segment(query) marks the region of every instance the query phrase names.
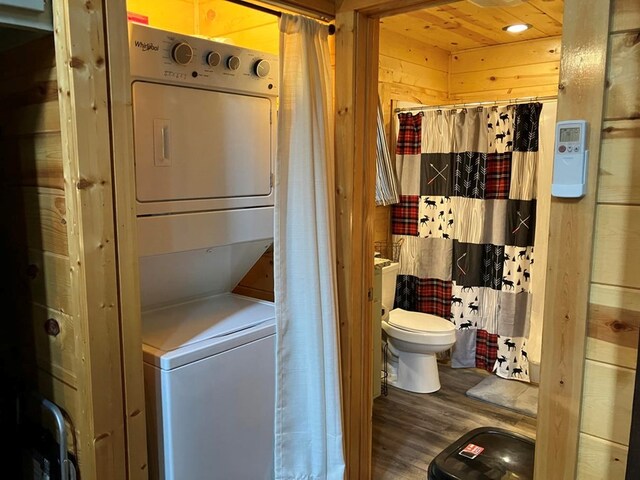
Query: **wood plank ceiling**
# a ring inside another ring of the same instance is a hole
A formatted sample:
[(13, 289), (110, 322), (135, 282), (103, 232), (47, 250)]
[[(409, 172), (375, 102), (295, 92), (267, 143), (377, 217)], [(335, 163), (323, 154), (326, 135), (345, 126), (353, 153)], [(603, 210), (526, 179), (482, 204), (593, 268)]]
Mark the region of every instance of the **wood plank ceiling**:
[[(400, 34), (428, 45), (436, 46), (450, 52), (561, 35), (563, 14), (564, 0), (530, 0), (514, 6), (483, 8), (465, 0), (381, 19), (381, 28), (384, 32)], [(532, 28), (520, 34), (514, 34), (503, 31), (503, 27), (515, 23), (524, 23), (531, 24)]]

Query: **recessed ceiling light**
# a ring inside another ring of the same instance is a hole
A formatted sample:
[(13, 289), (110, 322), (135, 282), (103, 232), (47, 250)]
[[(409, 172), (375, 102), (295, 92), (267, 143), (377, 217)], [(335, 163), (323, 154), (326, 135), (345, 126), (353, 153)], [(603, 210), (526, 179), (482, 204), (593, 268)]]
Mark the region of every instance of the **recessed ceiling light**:
[(525, 31), (533, 27), (529, 24), (513, 24), (503, 27), (503, 30), (512, 33), (520, 33)]

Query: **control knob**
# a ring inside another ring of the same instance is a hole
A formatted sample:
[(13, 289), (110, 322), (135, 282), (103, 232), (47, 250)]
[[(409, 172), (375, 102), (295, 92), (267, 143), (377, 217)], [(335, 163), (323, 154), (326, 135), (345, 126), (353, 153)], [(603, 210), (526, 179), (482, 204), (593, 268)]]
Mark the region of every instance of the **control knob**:
[(231, 70), (237, 70), (240, 66), (241, 62), (239, 57), (232, 55), (227, 60), (227, 68)]
[(270, 64), (267, 60), (263, 60), (261, 59), (256, 62), (254, 66), (254, 71), (257, 76), (261, 78), (266, 78), (270, 71)]
[(207, 54), (206, 61), (208, 65), (212, 67), (216, 67), (220, 63), (221, 59), (221, 55), (218, 52), (212, 51)]
[(188, 43), (184, 42), (180, 42), (175, 45), (172, 50), (171, 55), (172, 59), (178, 64), (183, 66), (189, 64), (193, 57), (193, 49)]

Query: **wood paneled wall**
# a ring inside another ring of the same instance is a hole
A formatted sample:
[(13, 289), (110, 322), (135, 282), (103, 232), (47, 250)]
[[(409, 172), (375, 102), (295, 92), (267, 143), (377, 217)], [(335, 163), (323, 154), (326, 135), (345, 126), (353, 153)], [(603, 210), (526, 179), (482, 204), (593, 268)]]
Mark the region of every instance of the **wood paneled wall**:
[[(50, 35), (0, 54), (2, 65), (11, 66), (0, 71), (0, 154), (2, 158), (2, 189), (5, 218), (2, 244), (6, 260), (5, 276), (11, 280), (4, 303), (9, 311), (1, 345), (3, 366), (8, 368), (2, 390), (8, 396), (17, 391), (38, 390), (65, 410), (74, 425), (78, 425), (78, 382), (75, 320), (72, 315), (70, 266), (67, 229), (67, 212), (63, 171), (62, 143), (54, 44), (54, 38)], [(2, 414), (15, 413), (15, 408), (7, 408)], [(71, 442), (71, 448), (76, 450), (77, 445)], [(59, 333), (52, 330), (56, 325)]]
[(375, 206), (374, 229), (374, 242), (391, 242), (391, 206)]
[(390, 104), (392, 100), (415, 102), (427, 105), (514, 99), (520, 97), (557, 95), (561, 44), (561, 37), (551, 37), (450, 53), (437, 47), (420, 43), (385, 29), (382, 22), (380, 37), (379, 91), (386, 121), (391, 117)]
[(239, 283), (234, 290), (234, 293), (264, 300), (274, 301), (274, 285), (273, 252), (273, 247), (268, 249)]
[(141, 14), (147, 16), (151, 26), (177, 32), (188, 35), (201, 35), (221, 41), (227, 41), (239, 46), (277, 54), (279, 47), (279, 39), (278, 18), (272, 15), (228, 2), (224, 0), (126, 0), (127, 8), (129, 12)]
[(561, 46), (561, 37), (550, 37), (545, 39), (532, 40), (457, 52), (451, 55), (449, 93), (450, 102), (469, 102), (512, 99), (522, 97), (557, 95)]
[(449, 87), (449, 52), (434, 46), (420, 43), (384, 28), (384, 20), (382, 20), (380, 31), (379, 80), (379, 91), (386, 122), (391, 118), (391, 100), (409, 101), (428, 105), (432, 104), (447, 103)]
[[(69, 446), (76, 458), (81, 478), (126, 478), (125, 416), (115, 247), (111, 152), (105, 59), (103, 2), (70, 1), (54, 3), (54, 37), (48, 36), (0, 54), (5, 69), (0, 73), (1, 117), (2, 191), (4, 210), (9, 221), (3, 223), (2, 243), (6, 257), (5, 274), (12, 279), (11, 288), (3, 290), (8, 314), (1, 349), (4, 381), (1, 414), (7, 417), (15, 412), (14, 392), (37, 391), (60, 406), (71, 424)], [(8, 470), (22, 466), (17, 452), (9, 451), (15, 457), (4, 463)], [(3, 430), (13, 438), (19, 438), (11, 421), (3, 422)], [(138, 437), (141, 443), (130, 442), (129, 449), (144, 450), (144, 437)], [(147, 475), (145, 462), (138, 467), (141, 478)], [(144, 419), (142, 410), (132, 414)], [(142, 362), (134, 366), (142, 373)], [(20, 443), (13, 442), (11, 447), (17, 450)], [(23, 478), (19, 473), (8, 477)]]
[(279, 38), (278, 17), (230, 3), (225, 0), (197, 0), (199, 12), (199, 33), (211, 37), (222, 37), (230, 39), (235, 45), (267, 52), (278, 55), (279, 47)]
[(640, 30), (640, 3), (632, 0), (614, 0), (612, 4), (612, 16), (607, 69), (607, 84), (601, 146), (601, 153), (592, 272), (578, 468), (579, 480), (604, 479), (616, 480), (624, 478), (630, 427), (640, 321), (640, 276), (638, 272), (640, 240), (640, 164), (637, 160), (640, 149)]
[(154, 27), (184, 34), (191, 35), (197, 33), (197, 21), (198, 17), (194, 5), (198, 0), (126, 0), (127, 11), (149, 17), (149, 25)]

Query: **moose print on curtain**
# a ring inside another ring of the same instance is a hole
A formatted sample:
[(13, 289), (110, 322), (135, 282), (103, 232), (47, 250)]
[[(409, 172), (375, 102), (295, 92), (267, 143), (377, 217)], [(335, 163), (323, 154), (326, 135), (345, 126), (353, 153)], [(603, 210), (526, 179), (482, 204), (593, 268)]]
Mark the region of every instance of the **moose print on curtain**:
[(501, 377), (529, 381), (527, 350), (531, 305), (531, 278), (534, 266), (535, 201), (538, 148), (538, 125), (542, 104), (531, 103), (499, 107), (481, 107), (458, 110), (427, 110), (415, 113), (399, 113), (399, 129), (396, 153), (396, 167), (400, 182), (400, 203), (392, 207), (392, 231), (395, 240), (404, 239), (400, 257), (400, 269), (396, 289), (395, 307), (437, 315), (450, 320), (456, 325), (456, 343), (452, 355), (452, 367), (479, 367), (495, 372)]

